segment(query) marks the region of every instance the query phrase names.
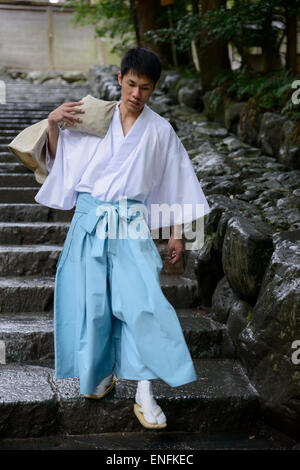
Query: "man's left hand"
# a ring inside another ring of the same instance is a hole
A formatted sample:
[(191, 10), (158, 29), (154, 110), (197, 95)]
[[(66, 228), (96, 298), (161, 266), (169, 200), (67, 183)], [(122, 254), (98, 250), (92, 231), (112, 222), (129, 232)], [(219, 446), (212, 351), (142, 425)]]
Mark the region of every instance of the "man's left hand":
[(168, 242), (168, 253), (169, 261), (171, 264), (175, 264), (180, 259), (183, 249), (183, 244), (182, 239), (177, 239), (172, 236), (171, 237)]

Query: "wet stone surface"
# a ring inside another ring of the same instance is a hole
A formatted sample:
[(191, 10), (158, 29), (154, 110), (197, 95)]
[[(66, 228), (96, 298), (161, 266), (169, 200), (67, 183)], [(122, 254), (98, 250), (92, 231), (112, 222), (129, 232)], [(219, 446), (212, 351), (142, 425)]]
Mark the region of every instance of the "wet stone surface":
[[(33, 314), (28, 312), (27, 313), (3, 314), (0, 317), (0, 339), (2, 346), (2, 352), (0, 356), (0, 363), (6, 363), (30, 361), (40, 361), (42, 364), (45, 359), (50, 359), (54, 357), (54, 342), (53, 319), (53, 313), (37, 312)], [(176, 312), (178, 316), (180, 323), (191, 354), (192, 358), (214, 358), (221, 357), (223, 349), (223, 335), (224, 325), (214, 321), (210, 317), (207, 313), (198, 309), (178, 309)]]
[[(289, 149), (289, 122), (283, 123), (274, 116), (266, 116), (262, 133), (255, 133), (245, 121), (242, 127), (254, 145), (247, 144), (221, 124), (210, 122), (193, 99), (196, 84), (189, 82), (190, 92), (186, 87), (181, 93), (180, 104), (176, 101), (180, 76), (167, 74), (149, 101), (150, 107), (169, 120), (186, 148), (212, 210), (205, 218), (205, 240), (202, 249), (187, 254), (183, 273), (161, 277), (165, 295), (176, 307), (188, 309), (198, 305), (209, 307), (212, 319), (222, 323), (217, 327), (209, 320), (196, 330), (196, 320), (192, 314), (185, 333), (191, 340), (193, 356), (200, 358), (205, 351), (206, 359), (196, 359), (199, 380), (170, 394), (167, 386), (159, 381), (155, 384), (155, 392), (168, 415), (169, 425), (173, 432), (194, 431), (206, 432), (251, 429), (258, 414), (258, 389), (261, 406), (281, 429), (288, 422), (291, 431), (299, 424), (299, 371), (292, 366), (288, 354), (289, 342), (298, 338), (298, 279), (299, 275), (298, 256), (300, 220), (300, 170), (292, 170), (283, 163), (295, 164), (299, 149)], [(33, 318), (27, 332), (20, 325), (13, 342), (9, 345), (12, 333), (8, 325), (2, 332), (12, 359), (14, 349), (23, 360), (43, 360), (45, 366), (1, 366), (0, 383), (0, 436), (25, 437), (65, 432), (71, 434), (140, 431), (140, 425), (133, 416), (134, 383), (119, 381), (114, 392), (101, 403), (89, 402), (78, 395), (78, 380), (53, 381), (51, 336), (46, 323), (38, 325)], [(9, 245), (44, 244), (47, 236), (53, 245), (61, 243), (66, 227), (39, 225), (34, 231), (31, 222), (69, 222), (73, 211), (56, 211), (33, 203), (37, 188), (31, 186), (32, 177), (15, 166), (16, 160), (7, 151), (7, 144), (19, 130), (46, 117), (48, 113), (64, 101), (78, 101), (89, 93), (107, 100), (119, 98), (115, 67), (99, 70), (96, 66), (89, 75), (90, 82), (80, 86), (67, 84), (79, 77), (51, 76), (44, 86), (24, 80), (6, 78), (8, 103), (5, 115), (1, 117), (0, 160), (2, 167), (0, 182), (1, 223), (29, 222), (13, 228), (2, 224), (0, 244)], [(24, 248), (1, 249), (0, 257), (6, 270), (0, 279), (0, 315), (20, 313), (51, 312), (53, 308), (53, 271), (58, 252), (54, 250), (46, 271), (38, 274), (47, 249), (30, 252)], [(267, 153), (274, 153), (278, 135), (273, 131), (281, 126), (286, 135), (280, 159)], [(233, 359), (238, 352), (256, 388), (252, 387), (237, 361), (215, 358), (226, 354)], [(78, 446), (100, 445), (98, 439), (90, 438), (76, 440)], [(48, 442), (58, 446), (73, 446), (71, 439)], [(221, 444), (218, 440), (212, 445), (231, 445), (230, 432)], [(173, 446), (175, 441), (166, 436), (166, 445)], [(107, 440), (107, 447), (123, 445)], [(183, 435), (179, 434), (184, 445), (189, 445)], [(30, 263), (30, 256), (34, 253), (35, 262)], [(42, 81), (46, 78), (39, 75), (35, 79)], [(208, 328), (210, 340), (204, 338)], [(283, 392), (282, 383), (288, 384)]]
[[(0, 367), (0, 437), (32, 437), (55, 434), (89, 434), (93, 433), (141, 431), (141, 426), (133, 413), (133, 408), (137, 381), (118, 379), (115, 387), (109, 395), (101, 400), (89, 400), (80, 395), (79, 379), (53, 379), (53, 369), (48, 367), (15, 364)], [(239, 363), (224, 359), (199, 359), (194, 361), (198, 376), (196, 381), (180, 387), (171, 387), (159, 380), (154, 380), (154, 395), (168, 417), (168, 431), (177, 432), (184, 430), (191, 432), (222, 432), (230, 430), (234, 432), (248, 432), (255, 430), (258, 407), (258, 396), (242, 370)]]
[(281, 450), (296, 449), (296, 444), (291, 440), (284, 439), (270, 433), (266, 436), (243, 434), (234, 434), (230, 433), (222, 434), (210, 434), (210, 435), (192, 432), (180, 432), (176, 433), (159, 431), (159, 432), (146, 431), (148, 432), (113, 433), (109, 433), (89, 435), (53, 436), (41, 438), (15, 439), (3, 439), (0, 443), (0, 450), (146, 450), (150, 451), (163, 450), (248, 450)]

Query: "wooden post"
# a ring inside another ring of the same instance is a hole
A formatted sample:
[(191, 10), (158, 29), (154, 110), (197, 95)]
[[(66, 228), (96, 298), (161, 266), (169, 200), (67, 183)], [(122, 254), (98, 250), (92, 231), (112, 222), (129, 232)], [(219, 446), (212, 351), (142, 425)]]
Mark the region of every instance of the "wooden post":
[[(172, 30), (173, 28), (173, 24), (171, 7), (174, 3), (174, 0), (160, 0), (161, 6), (164, 7), (166, 6), (167, 7), (168, 17), (169, 26)], [(171, 47), (172, 53), (173, 65), (174, 65), (176, 69), (178, 65), (176, 49), (174, 39), (172, 34), (171, 41)]]
[(48, 6), (47, 9), (48, 29), (47, 33), (48, 33), (49, 56), (50, 62), (50, 67), (53, 71), (55, 67), (54, 60), (54, 49), (53, 44), (54, 38), (53, 19), (53, 11), (52, 6)]

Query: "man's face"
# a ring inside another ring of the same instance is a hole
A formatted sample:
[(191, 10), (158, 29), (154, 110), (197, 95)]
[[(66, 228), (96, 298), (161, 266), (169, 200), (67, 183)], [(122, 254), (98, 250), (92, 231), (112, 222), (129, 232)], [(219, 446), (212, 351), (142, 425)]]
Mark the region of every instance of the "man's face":
[(121, 87), (122, 99), (126, 107), (130, 112), (138, 114), (142, 109), (150, 97), (155, 88), (154, 83), (151, 79), (145, 76), (139, 76), (135, 75), (131, 70), (125, 75), (121, 78), (121, 73), (119, 70), (118, 75), (118, 80)]

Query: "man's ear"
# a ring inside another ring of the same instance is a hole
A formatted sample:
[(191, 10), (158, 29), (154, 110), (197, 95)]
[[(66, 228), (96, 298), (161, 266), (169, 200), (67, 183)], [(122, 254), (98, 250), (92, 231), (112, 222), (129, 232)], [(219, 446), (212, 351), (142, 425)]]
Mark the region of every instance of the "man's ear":
[(121, 73), (122, 72), (118, 71), (118, 80), (120, 87), (122, 83), (122, 78)]

